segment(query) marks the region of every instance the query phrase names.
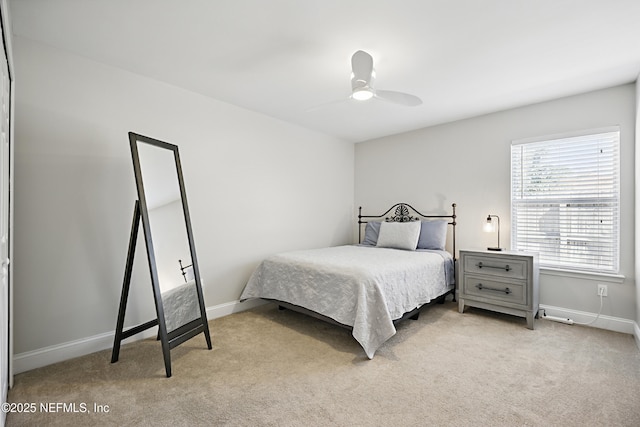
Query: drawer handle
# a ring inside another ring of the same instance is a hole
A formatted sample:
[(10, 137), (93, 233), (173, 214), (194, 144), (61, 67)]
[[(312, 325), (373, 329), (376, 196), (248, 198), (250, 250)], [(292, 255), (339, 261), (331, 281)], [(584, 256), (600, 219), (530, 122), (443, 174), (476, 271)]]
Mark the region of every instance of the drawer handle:
[(503, 289), (488, 287), (482, 285), (484, 284), (480, 283), (476, 285), (476, 288), (480, 290), (486, 290), (499, 292), (503, 292), (508, 295), (508, 293), (509, 295), (512, 291), (507, 287)]
[(507, 272), (511, 270), (511, 267), (508, 265), (503, 266), (505, 267), (499, 266), (484, 265), (483, 262), (477, 262), (479, 263), (475, 265), (480, 269), (484, 267), (485, 268), (503, 269)]

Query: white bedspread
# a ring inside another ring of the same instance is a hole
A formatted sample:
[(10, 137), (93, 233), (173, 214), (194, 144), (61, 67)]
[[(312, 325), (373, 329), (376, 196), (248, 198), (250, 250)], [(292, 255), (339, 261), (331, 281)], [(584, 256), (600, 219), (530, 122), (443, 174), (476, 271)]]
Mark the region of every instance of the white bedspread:
[(171, 331), (192, 321), (200, 318), (200, 310), (195, 279), (186, 283), (178, 286), (168, 291), (162, 292), (163, 308), (167, 331)]
[(397, 332), (392, 321), (452, 289), (452, 274), (446, 270), (451, 268), (451, 255), (442, 251), (409, 251), (363, 246), (339, 246), (335, 247), (290, 252), (273, 256), (262, 262), (250, 278), (241, 296), (241, 301), (251, 298), (274, 299), (303, 307), (331, 318), (338, 322), (353, 327), (353, 336), (360, 343), (368, 357), (372, 358), (379, 347)]

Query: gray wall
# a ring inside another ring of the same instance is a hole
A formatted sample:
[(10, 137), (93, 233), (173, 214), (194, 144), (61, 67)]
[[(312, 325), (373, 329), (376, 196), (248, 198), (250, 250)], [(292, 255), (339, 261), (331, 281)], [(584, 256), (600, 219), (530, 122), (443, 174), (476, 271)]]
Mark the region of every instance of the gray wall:
[(383, 209), (394, 202), (406, 201), (420, 210), (443, 214), (454, 201), (458, 204), (458, 249), (495, 247), (496, 235), (482, 232), (482, 224), (489, 213), (499, 215), (501, 219), (501, 245), (508, 248), (510, 244), (510, 145), (512, 140), (615, 125), (620, 125), (621, 132), (621, 273), (625, 278), (608, 282), (606, 278), (583, 275), (558, 275), (543, 271), (540, 280), (540, 304), (588, 313), (597, 313), (600, 305), (596, 292), (598, 282), (607, 283), (609, 296), (604, 300), (603, 314), (631, 321), (637, 319), (634, 257), (635, 203), (634, 158), (636, 89), (634, 83), (604, 90), (514, 109), (356, 144), (355, 156), (355, 205)]
[[(136, 195), (127, 132), (132, 131), (179, 145), (206, 305), (210, 307), (236, 301), (252, 270), (263, 257), (280, 251), (351, 243), (354, 230), (353, 187), (354, 150), (353, 145), (141, 76), (97, 63), (17, 36), (14, 42), (17, 77), (15, 176), (15, 276), (14, 315), (15, 351), (17, 355), (114, 331), (133, 210)], [(154, 318), (153, 302), (143, 245), (139, 239), (127, 324), (131, 325)]]

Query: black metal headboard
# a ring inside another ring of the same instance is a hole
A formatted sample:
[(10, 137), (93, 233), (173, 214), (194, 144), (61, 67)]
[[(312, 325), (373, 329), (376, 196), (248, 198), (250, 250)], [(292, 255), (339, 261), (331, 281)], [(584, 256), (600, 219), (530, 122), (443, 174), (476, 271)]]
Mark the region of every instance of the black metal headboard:
[[(358, 222), (358, 241), (360, 244), (361, 240), (362, 225), (370, 222), (362, 219), (383, 219), (387, 222), (403, 222), (418, 221), (424, 218), (444, 218), (452, 220), (448, 224), (452, 226), (452, 254), (455, 260), (456, 254), (456, 236), (455, 232), (456, 228), (456, 204), (452, 203), (452, 215), (426, 215), (421, 213), (410, 205), (406, 203), (397, 203), (390, 208), (385, 212), (379, 215), (362, 215), (362, 207), (359, 207)], [(393, 215), (387, 216), (391, 211), (393, 211)]]

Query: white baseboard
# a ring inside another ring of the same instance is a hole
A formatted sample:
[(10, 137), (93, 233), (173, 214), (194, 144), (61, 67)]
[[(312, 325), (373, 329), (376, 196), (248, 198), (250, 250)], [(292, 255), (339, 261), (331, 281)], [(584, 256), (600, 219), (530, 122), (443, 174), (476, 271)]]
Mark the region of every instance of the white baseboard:
[(640, 327), (637, 322), (634, 322), (634, 333), (635, 341), (637, 345), (639, 350), (640, 350)]
[(267, 303), (267, 301), (258, 299), (251, 299), (243, 302), (235, 301), (214, 306), (206, 308), (206, 311), (208, 320), (210, 320), (226, 316), (232, 314), (250, 309)]
[[(35, 350), (14, 355), (13, 360), (13, 368), (14, 374), (16, 374), (95, 352), (107, 349), (112, 348), (115, 334), (115, 331), (105, 333)], [(242, 303), (235, 301), (206, 308), (207, 319), (211, 320), (258, 306), (264, 304), (266, 301), (258, 300), (249, 300)], [(157, 328), (152, 328), (127, 339), (122, 343), (126, 343), (157, 336)]]
[[(630, 334), (634, 335), (634, 324), (636, 340), (638, 340), (638, 326), (633, 320), (626, 319), (603, 315), (599, 315), (601, 316), (593, 323), (587, 326)], [(584, 312), (575, 310), (540, 304), (540, 310), (544, 310), (547, 315), (571, 319), (577, 323), (588, 323), (593, 321), (597, 318), (597, 313)]]

